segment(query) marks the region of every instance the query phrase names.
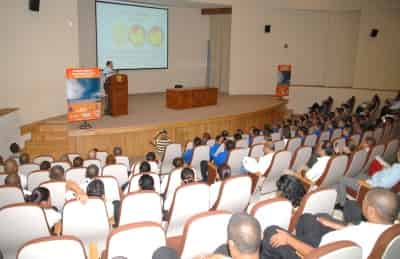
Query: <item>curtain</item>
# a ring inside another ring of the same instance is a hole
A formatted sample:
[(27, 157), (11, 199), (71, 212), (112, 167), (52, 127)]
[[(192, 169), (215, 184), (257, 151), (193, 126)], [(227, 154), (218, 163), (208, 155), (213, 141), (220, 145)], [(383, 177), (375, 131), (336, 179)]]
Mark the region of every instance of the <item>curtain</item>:
[(215, 87), (219, 88), (219, 92), (228, 93), (229, 89), (230, 60), (230, 52), (231, 30), (231, 15), (210, 15), (210, 42), (209, 53), (210, 57), (209, 66), (209, 85)]

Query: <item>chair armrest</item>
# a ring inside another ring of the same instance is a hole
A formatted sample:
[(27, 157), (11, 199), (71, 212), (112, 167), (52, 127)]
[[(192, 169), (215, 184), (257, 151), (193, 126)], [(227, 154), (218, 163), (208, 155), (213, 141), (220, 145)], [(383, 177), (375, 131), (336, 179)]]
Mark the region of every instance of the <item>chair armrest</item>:
[(216, 180), (217, 179), (219, 179), (219, 176), (217, 172), (217, 168), (213, 163), (209, 162), (208, 163), (208, 179), (207, 181), (209, 185), (213, 184)]
[(254, 174), (252, 173), (247, 174), (249, 175), (252, 181), (251, 193), (253, 194), (255, 190), (259, 179), (261, 174), (259, 173)]
[(90, 243), (89, 246), (89, 259), (98, 259), (99, 257), (98, 248), (96, 244), (94, 243)]
[(57, 222), (54, 226), (54, 228), (53, 232), (56, 236), (60, 236), (61, 234), (61, 222)]
[(303, 183), (306, 190), (306, 192), (308, 192), (314, 184), (314, 182), (313, 182), (307, 178), (303, 176), (300, 172), (296, 172), (292, 175), (295, 176), (297, 178)]
[(365, 180), (360, 180), (358, 181), (359, 185), (359, 190), (357, 196), (357, 202), (361, 205), (367, 193), (372, 187), (372, 186), (368, 184)]

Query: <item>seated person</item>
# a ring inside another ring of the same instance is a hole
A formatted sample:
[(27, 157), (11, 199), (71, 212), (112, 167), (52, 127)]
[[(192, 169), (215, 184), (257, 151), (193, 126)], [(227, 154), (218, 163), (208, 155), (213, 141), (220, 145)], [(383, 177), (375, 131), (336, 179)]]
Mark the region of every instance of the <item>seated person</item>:
[(46, 171), (50, 170), (51, 166), (51, 163), (48, 161), (43, 161), (40, 165), (40, 170), (45, 171)]
[(93, 149), (89, 151), (88, 154), (88, 160), (92, 160), (97, 159), (96, 157), (97, 149)]
[(155, 191), (154, 182), (154, 178), (147, 174), (143, 174), (139, 179), (139, 186), (141, 190), (146, 191)]
[(43, 187), (38, 187), (33, 190), (31, 195), (27, 197), (27, 202), (28, 202), (36, 204), (42, 208), (45, 214), (48, 224), (51, 229), (58, 223), (61, 222), (62, 217), (60, 212), (58, 212), (57, 208), (51, 206), (50, 193), (48, 189)]
[(195, 137), (193, 141), (193, 147), (189, 149), (186, 150), (183, 155), (183, 160), (184, 160), (186, 164), (190, 164), (191, 160), (192, 160), (193, 152), (194, 149), (202, 144), (201, 139), (199, 137)]
[(291, 175), (282, 175), (278, 180), (276, 183), (279, 197), (283, 197), (290, 201), (291, 202), (293, 207), (295, 208), (299, 207), (300, 204), (302, 199), (306, 193), (304, 186), (300, 180), (296, 177)]
[(194, 258), (215, 259), (222, 259), (226, 258), (241, 259), (256, 259), (260, 258), (259, 256), (261, 244), (261, 228), (259, 222), (252, 216), (245, 213), (237, 213), (233, 214), (229, 221), (227, 230), (228, 236), (227, 244), (221, 246), (215, 251), (213, 255), (203, 255)]
[(22, 153), (19, 158), (19, 163), (20, 165), (29, 164), (30, 162), (30, 158), (29, 154), (25, 153)]
[(81, 189), (78, 184), (72, 181), (65, 181), (64, 167), (57, 165), (51, 168), (49, 174), (50, 181), (56, 181), (54, 182), (64, 181), (66, 182), (65, 199), (66, 200), (78, 199), (84, 203), (87, 199), (87, 197), (86, 193), (82, 190)]
[(210, 185), (210, 204), (213, 205), (216, 201), (219, 195), (220, 189), (223, 181), (228, 178), (231, 177), (231, 169), (228, 165), (224, 164), (217, 168), (217, 175), (218, 173), (217, 181)]
[(208, 141), (211, 139), (211, 135), (207, 132), (205, 132), (204, 134), (203, 132), (202, 141), (202, 145), (207, 145)]
[(219, 153), (214, 159), (213, 161), (216, 166), (218, 167), (227, 162), (228, 157), (231, 150), (235, 149), (235, 142), (231, 140), (227, 140), (225, 144), (225, 149), (224, 151)]
[(369, 186), (373, 188), (378, 187), (384, 188), (386, 189), (390, 189), (400, 182), (400, 152), (398, 152), (397, 157), (398, 163), (394, 163), (391, 167), (386, 168), (376, 173), (371, 177), (366, 176), (365, 174), (361, 174), (358, 178), (354, 178), (346, 176), (343, 176), (340, 182), (336, 187), (337, 192), (338, 194), (337, 198), (337, 202), (340, 206), (344, 206), (346, 200), (347, 188), (351, 189), (356, 192), (358, 192), (360, 185), (360, 179), (364, 179)]
[(120, 156), (122, 156), (122, 148), (117, 146), (118, 147), (114, 147), (113, 150), (113, 154), (115, 157)]
[(331, 143), (327, 141), (322, 142), (324, 143), (318, 145), (315, 152), (317, 156), (316, 161), (311, 168), (307, 171), (306, 171), (304, 176), (309, 180), (313, 182), (316, 182), (322, 175), (331, 157), (334, 153), (334, 151), (333, 147)]
[(145, 160), (149, 163), (151, 168), (151, 172), (158, 173), (160, 173), (160, 171), (158, 163), (156, 159), (156, 156), (154, 152), (148, 152), (145, 157)]
[(21, 174), (18, 173), (18, 165), (16, 160), (11, 158), (10, 158), (6, 160), (4, 164), (4, 173), (8, 175), (15, 174), (19, 176), (20, 180), (21, 187), (24, 188), (27, 186), (27, 178), (25, 175)]
[(344, 127), (344, 128), (342, 132), (342, 139), (343, 137), (346, 141), (350, 139), (351, 133), (351, 128), (349, 127)]
[(139, 167), (139, 173), (150, 173), (151, 171), (151, 166), (149, 162), (145, 161), (141, 162), (141, 163)]
[(225, 138), (223, 136), (219, 135), (215, 137), (215, 142), (210, 148), (210, 160), (212, 160), (216, 157), (216, 153), (220, 147), (225, 141)]
[(360, 149), (364, 149), (368, 152), (370, 151), (372, 147), (376, 145), (376, 141), (374, 137), (366, 137), (365, 139), (361, 141), (360, 146), (359, 144)]
[(255, 137), (259, 136), (261, 132), (258, 128), (254, 127), (252, 127), (252, 128), (249, 133), (250, 133), (249, 136), (249, 145), (250, 147), (253, 143)]
[(20, 188), (23, 193), (24, 196), (27, 197), (25, 196), (32, 194), (27, 190), (23, 189), (21, 185), (20, 178), (17, 174), (10, 174), (5, 178), (4, 185), (6, 186), (10, 186)]
[(108, 216), (111, 220), (113, 218), (115, 219), (117, 218), (115, 214), (114, 205), (110, 202), (106, 200), (105, 199), (105, 190), (104, 183), (100, 180), (95, 180), (91, 181), (87, 186), (86, 193), (89, 198), (92, 197), (96, 197), (100, 198), (104, 201), (107, 211)]
[(86, 190), (89, 183), (95, 179), (95, 177), (98, 177), (99, 175), (99, 169), (96, 165), (92, 164), (93, 165), (88, 166), (86, 170), (86, 178), (80, 183), (80, 187), (82, 190)]
[(20, 154), (21, 150), (19, 145), (16, 143), (12, 143), (9, 148), (11, 153), (13, 154), (8, 158), (11, 159), (19, 159)]
[(399, 204), (398, 197), (393, 192), (379, 188), (375, 188), (368, 192), (363, 203), (362, 213), (368, 222), (363, 222), (358, 225), (346, 226), (330, 219), (328, 219), (328, 215), (319, 217), (314, 215), (304, 214), (300, 219), (296, 227), (296, 237), (276, 226), (269, 227), (264, 231), (261, 258), (280, 258), (284, 259), (289, 258), (302, 258), (298, 255), (304, 256), (313, 252), (314, 248), (335, 242), (345, 240), (354, 242), (362, 248), (362, 258), (367, 259), (375, 243), (381, 234), (392, 225), (398, 214), (399, 210)]
[(107, 155), (105, 163), (107, 165), (112, 165), (116, 164), (116, 159), (114, 155), (112, 154), (108, 154), (110, 155)]
[(181, 176), (181, 180), (182, 180), (181, 184), (185, 184), (194, 183), (195, 181), (195, 176), (194, 172), (191, 168), (187, 167), (186, 167), (182, 169)]
[(82, 158), (78, 156), (79, 157), (75, 157), (73, 160), (72, 167), (74, 168), (78, 168), (83, 167), (83, 162), (84, 162)]
[(274, 150), (274, 146), (272, 142), (266, 142), (263, 149), (264, 155), (258, 159), (257, 159), (250, 157), (245, 157), (242, 162), (244, 170), (247, 172), (264, 174), (270, 166), (273, 157), (275, 153)]

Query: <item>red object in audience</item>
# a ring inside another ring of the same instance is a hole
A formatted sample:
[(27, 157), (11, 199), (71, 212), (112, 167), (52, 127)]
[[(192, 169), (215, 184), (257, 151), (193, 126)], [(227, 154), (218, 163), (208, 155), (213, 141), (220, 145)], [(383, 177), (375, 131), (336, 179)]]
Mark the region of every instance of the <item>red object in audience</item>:
[(368, 173), (368, 175), (372, 177), (374, 174), (382, 170), (383, 168), (382, 164), (377, 160), (375, 159), (371, 162), (370, 167)]

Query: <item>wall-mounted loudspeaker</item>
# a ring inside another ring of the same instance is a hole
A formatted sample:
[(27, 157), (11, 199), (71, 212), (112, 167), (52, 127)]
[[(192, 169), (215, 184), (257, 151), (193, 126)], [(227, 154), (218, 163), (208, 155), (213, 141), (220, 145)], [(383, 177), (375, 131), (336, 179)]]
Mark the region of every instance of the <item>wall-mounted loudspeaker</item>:
[(40, 6), (40, 0), (29, 0), (29, 8), (32, 12), (33, 11), (39, 12)]
[(372, 29), (370, 33), (370, 37), (373, 38), (377, 37), (377, 36), (379, 32), (379, 30), (377, 29)]
[(270, 33), (271, 31), (271, 25), (265, 25), (264, 31), (266, 32), (264, 33)]

